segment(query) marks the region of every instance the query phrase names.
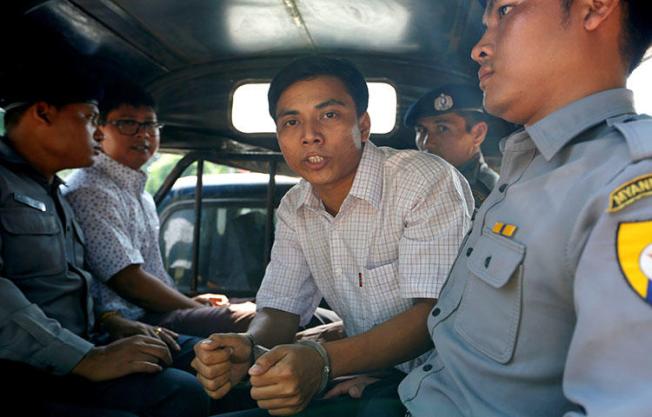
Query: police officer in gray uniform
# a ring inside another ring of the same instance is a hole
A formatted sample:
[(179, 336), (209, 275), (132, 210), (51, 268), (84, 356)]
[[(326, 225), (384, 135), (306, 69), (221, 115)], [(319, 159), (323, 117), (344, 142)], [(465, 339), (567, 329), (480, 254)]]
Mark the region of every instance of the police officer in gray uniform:
[(482, 106), (482, 92), (477, 87), (461, 84), (448, 84), (428, 92), (411, 105), (405, 115), (404, 122), (406, 127), (414, 128), (416, 133), (415, 142), (419, 150), (438, 155), (453, 165), (462, 173), (469, 183), (475, 200), (476, 208), (480, 206), (494, 187), (498, 179), (498, 174), (487, 165), (481, 151), (481, 145), (487, 136), (490, 124), (495, 118), (486, 114)]
[(99, 149), (93, 139), (97, 125), (97, 85), (80, 73), (65, 69), (55, 70), (50, 63), (32, 71), (28, 69), (8, 84), (16, 90), (7, 94), (4, 101), (6, 137), (0, 138), (0, 372), (5, 382), (0, 398), (3, 406), (13, 410), (12, 403), (26, 415), (124, 416), (133, 413), (162, 416), (193, 415), (208, 415), (209, 399), (193, 375), (179, 369), (162, 369), (171, 365), (188, 369), (193, 356), (194, 338), (177, 339), (182, 350), (175, 352), (160, 339), (143, 336), (132, 336), (107, 344), (96, 331), (89, 287), (91, 276), (84, 268), (84, 238), (70, 207), (62, 197), (59, 189), (62, 182), (55, 174), (63, 169), (90, 165)]
[(652, 119), (635, 113), (631, 92), (624, 88), (626, 79), (652, 42), (652, 12), (649, 0), (562, 0), (503, 2), (490, 0), (484, 15), (486, 31), (471, 53), (480, 66), (479, 78), (487, 111), (525, 127), (501, 142), (504, 156), (499, 183), (480, 210), (427, 324), (436, 348), (426, 364), (410, 372), (399, 388), (400, 396), (412, 416), (458, 417), (462, 416), (503, 417), (619, 417), (652, 415), (651, 377), (652, 325)]

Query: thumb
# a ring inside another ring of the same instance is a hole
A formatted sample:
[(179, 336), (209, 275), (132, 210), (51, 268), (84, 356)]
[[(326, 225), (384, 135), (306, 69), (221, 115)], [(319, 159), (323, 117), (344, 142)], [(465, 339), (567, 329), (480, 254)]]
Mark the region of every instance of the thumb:
[(349, 394), (351, 398), (355, 398), (357, 399), (361, 398), (363, 392), (366, 386), (366, 384), (355, 384), (349, 388), (348, 393)]
[(202, 340), (195, 345), (194, 349), (197, 354), (201, 351), (212, 351), (216, 350), (220, 348), (225, 348), (233, 353), (238, 344), (237, 343), (239, 337), (238, 335), (222, 334), (216, 334), (218, 333), (210, 335), (208, 338)]
[(223, 345), (219, 339), (214, 337), (216, 335), (213, 335), (208, 338), (202, 340), (195, 345), (195, 350), (211, 351), (217, 349)]
[(250, 376), (257, 376), (261, 375), (265, 373), (272, 367), (282, 359), (284, 358), (288, 351), (280, 347), (278, 347), (273, 349), (259, 357), (252, 367), (251, 366), (248, 372)]

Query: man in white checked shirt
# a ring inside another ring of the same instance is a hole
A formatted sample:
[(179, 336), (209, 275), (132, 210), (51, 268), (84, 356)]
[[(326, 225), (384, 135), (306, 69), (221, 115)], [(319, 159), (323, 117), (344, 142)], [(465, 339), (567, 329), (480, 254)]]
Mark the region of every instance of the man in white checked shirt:
[[(362, 74), (347, 61), (313, 56), (294, 61), (274, 76), (269, 93), (270, 113), (276, 122), (278, 142), (288, 165), (304, 180), (285, 195), (278, 210), (276, 236), (271, 259), (257, 297), (258, 313), (246, 334), (215, 334), (196, 346), (193, 364), (206, 391), (214, 398), (224, 397), (248, 372), (250, 377), (251, 395), (261, 409), (237, 415), (290, 415), (304, 410), (313, 398), (322, 395), (328, 382), (334, 378), (397, 367), (379, 380), (366, 375), (343, 382), (326, 392), (325, 399), (348, 393), (340, 399), (315, 401), (302, 415), (354, 414), (397, 415), (404, 413), (395, 389), (403, 374), (419, 363), (419, 357), (432, 347), (425, 323), (469, 225), (473, 201), (467, 182), (454, 168), (440, 158), (420, 152), (378, 148), (369, 141), (370, 121), (367, 111), (368, 91)], [(348, 338), (321, 344), (313, 342), (292, 343), (298, 326), (307, 322), (323, 297), (342, 318)], [(256, 344), (274, 348), (258, 357)]]

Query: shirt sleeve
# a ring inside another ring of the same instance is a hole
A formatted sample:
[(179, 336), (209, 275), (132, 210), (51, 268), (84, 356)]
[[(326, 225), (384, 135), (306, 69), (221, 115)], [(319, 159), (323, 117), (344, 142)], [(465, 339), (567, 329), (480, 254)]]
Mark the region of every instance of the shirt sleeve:
[[(435, 171), (419, 176), (421, 180), (419, 186), (410, 193), (413, 197), (408, 197), (403, 200), (415, 202), (408, 209), (404, 231), (399, 243), (399, 273), (401, 296), (405, 298), (437, 298), (455, 260), (464, 237), (470, 226), (473, 201), (468, 183), (450, 166), (446, 165)], [(414, 187), (404, 187), (407, 193)]]
[(38, 306), (30, 302), (24, 295), (10, 280), (0, 277), (0, 358), (25, 363), (37, 368), (59, 375), (68, 374), (93, 347), (91, 343), (64, 328), (55, 320), (48, 318)]
[(103, 282), (107, 282), (114, 275), (130, 265), (144, 263), (143, 257), (130, 236), (128, 223), (129, 219), (125, 219), (125, 212), (122, 208), (117, 198), (101, 190), (93, 188), (81, 188), (65, 195), (74, 209), (76, 218), (84, 232), (87, 250), (86, 255), (89, 268), (96, 278)]
[[(650, 355), (652, 344), (652, 270), (652, 197), (645, 197), (616, 212), (608, 212), (606, 208), (609, 197), (607, 192), (593, 204), (604, 208), (596, 217), (595, 225), (588, 236), (575, 273), (574, 296), (577, 319), (565, 368), (563, 386), (568, 399), (579, 406), (580, 411), (567, 413), (566, 417), (590, 416), (595, 417), (617, 417), (649, 415), (652, 408), (652, 397), (650, 393), (650, 379), (652, 375), (652, 361)], [(631, 175), (618, 182), (612, 189), (637, 176)]]
[(300, 315), (300, 325), (306, 325), (310, 320), (321, 300), (322, 296), (315, 283), (294, 229), (294, 221), (296, 213), (290, 206), (289, 199), (286, 195), (277, 211), (277, 221), (275, 233), (275, 239), (271, 254), (271, 259), (256, 297), (257, 309), (272, 308)]

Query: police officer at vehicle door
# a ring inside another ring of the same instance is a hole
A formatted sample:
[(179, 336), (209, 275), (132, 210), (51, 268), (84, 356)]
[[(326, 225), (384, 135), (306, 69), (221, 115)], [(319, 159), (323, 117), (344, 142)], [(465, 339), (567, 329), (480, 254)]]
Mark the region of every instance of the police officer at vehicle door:
[(652, 3), (647, 0), (532, 0), (518, 1), (488, 0), (483, 18), (485, 33), (472, 50), (472, 57), (479, 65), (478, 77), (487, 112), (524, 127), (501, 142), (503, 157), (499, 183), (476, 214), (471, 232), (462, 246), (427, 325), (435, 347), (426, 364), (413, 370), (398, 387), (402, 400), (413, 417), (618, 417), (651, 415), (652, 335), (652, 118), (635, 112), (632, 92), (626, 89), (626, 79), (652, 44)]
[(477, 87), (461, 84), (448, 84), (428, 92), (410, 106), (404, 118), (404, 125), (415, 129), (415, 142), (419, 150), (438, 155), (453, 165), (462, 173), (469, 183), (475, 200), (476, 207), (479, 207), (494, 187), (498, 179), (498, 174), (487, 165), (480, 148), (489, 131), (489, 125), (493, 118), (485, 113), (482, 104), (482, 93)]

